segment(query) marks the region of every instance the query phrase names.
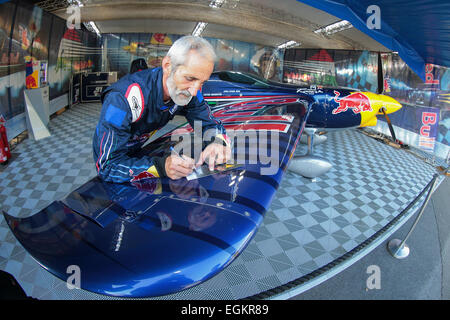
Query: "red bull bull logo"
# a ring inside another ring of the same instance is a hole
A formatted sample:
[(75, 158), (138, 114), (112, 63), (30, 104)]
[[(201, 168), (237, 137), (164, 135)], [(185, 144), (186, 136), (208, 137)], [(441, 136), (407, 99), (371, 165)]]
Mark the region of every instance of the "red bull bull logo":
[(151, 194), (153, 194), (157, 189), (159, 184), (157, 180), (158, 179), (151, 179), (145, 178), (147, 179), (135, 180), (137, 181), (132, 181), (131, 184), (138, 189), (138, 190), (147, 192)]
[(133, 176), (133, 177), (130, 181), (131, 183), (140, 181), (146, 179), (152, 178), (156, 178), (156, 176), (151, 173), (147, 171), (145, 171)]
[(336, 114), (347, 111), (348, 109), (352, 109), (355, 114), (368, 111), (372, 111), (372, 109), (369, 98), (365, 95), (359, 92), (353, 93), (345, 97), (338, 99), (340, 95), (340, 91), (334, 91), (335, 96), (334, 101), (340, 105), (332, 111), (332, 114)]

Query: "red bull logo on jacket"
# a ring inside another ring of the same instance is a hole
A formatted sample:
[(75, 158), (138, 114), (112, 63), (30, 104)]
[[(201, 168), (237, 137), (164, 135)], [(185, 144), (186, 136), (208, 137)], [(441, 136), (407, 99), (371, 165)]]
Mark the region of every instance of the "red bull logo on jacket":
[(334, 101), (340, 105), (332, 111), (332, 114), (336, 114), (347, 111), (348, 109), (352, 109), (355, 114), (368, 111), (372, 111), (372, 109), (369, 98), (361, 92), (352, 93), (346, 97), (338, 98), (340, 96), (340, 92), (335, 90), (334, 93), (335, 94)]

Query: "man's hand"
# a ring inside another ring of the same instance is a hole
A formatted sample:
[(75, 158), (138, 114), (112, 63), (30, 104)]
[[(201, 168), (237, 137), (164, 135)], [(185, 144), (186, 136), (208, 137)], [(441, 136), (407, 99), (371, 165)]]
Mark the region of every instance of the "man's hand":
[(217, 165), (223, 164), (231, 159), (231, 148), (218, 143), (212, 143), (205, 148), (205, 149), (201, 154), (196, 166), (202, 165), (207, 158), (210, 171), (213, 171), (216, 164)]
[(186, 156), (181, 157), (177, 155), (172, 155), (167, 157), (165, 163), (165, 168), (167, 176), (172, 179), (176, 180), (186, 176), (192, 173), (195, 163), (194, 159)]

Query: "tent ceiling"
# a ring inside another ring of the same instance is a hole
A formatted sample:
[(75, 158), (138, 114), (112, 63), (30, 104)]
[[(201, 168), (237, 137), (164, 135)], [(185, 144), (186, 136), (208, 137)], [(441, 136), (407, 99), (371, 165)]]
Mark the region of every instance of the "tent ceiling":
[[(352, 23), (354, 27), (370, 36), (393, 51), (397, 51), (399, 55), (408, 65), (414, 71), (425, 81), (427, 77), (426, 64), (432, 64), (450, 67), (450, 39), (449, 35), (450, 25), (450, 2), (439, 0), (357, 0), (297, 0), (316, 8), (335, 15)], [(378, 20), (378, 26), (372, 24), (374, 20)]]
[[(101, 33), (149, 33), (153, 32), (179, 34), (191, 34), (197, 22), (201, 21), (209, 22), (201, 36), (244, 41), (269, 46), (276, 46), (286, 41), (293, 40), (301, 43), (301, 48), (318, 48), (383, 51), (391, 51), (356, 29), (352, 29), (325, 37), (314, 33), (317, 28), (325, 26), (340, 20), (334, 16), (301, 3), (295, 0), (226, 0), (222, 8), (213, 8), (209, 7), (210, 0), (175, 0), (171, 1), (141, 0), (80, 0), (84, 5), (81, 9), (81, 22), (94, 21), (97, 25)], [(69, 3), (65, 0), (34, 1), (44, 9), (54, 13), (63, 18), (67, 18), (66, 8)]]

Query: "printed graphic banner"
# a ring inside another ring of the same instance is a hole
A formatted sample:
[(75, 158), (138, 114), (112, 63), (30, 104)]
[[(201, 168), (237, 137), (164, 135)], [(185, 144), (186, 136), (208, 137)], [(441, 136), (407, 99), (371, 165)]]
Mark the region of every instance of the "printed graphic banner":
[(318, 49), (289, 49), (285, 51), (283, 74), (283, 81), (289, 83), (308, 86), (310, 85), (337, 86), (354, 88), (366, 91), (376, 92), (378, 87), (378, 60), (377, 53), (366, 51), (332, 50)]
[(9, 120), (24, 113), (25, 109), (24, 92), (26, 85), (26, 64), (31, 65), (33, 61), (48, 61), (48, 71), (47, 78), (50, 91), (50, 100), (60, 96), (68, 92), (70, 76), (74, 72), (85, 70), (96, 71), (101, 53), (96, 35), (84, 30), (68, 29), (64, 20), (48, 13), (38, 7), (22, 3), (9, 2), (1, 4), (0, 17), (0, 112)]
[[(384, 94), (389, 95), (402, 103), (403, 107), (400, 111), (391, 115), (392, 124), (409, 131), (413, 134), (418, 135), (419, 139), (415, 139), (416, 143), (414, 146), (428, 152), (433, 152), (442, 158), (446, 158), (450, 144), (450, 69), (444, 67), (432, 65), (426, 65), (425, 76), (426, 79), (424, 83), (406, 64), (398, 55), (392, 54), (382, 54), (382, 59), (384, 79)], [(439, 146), (438, 150), (436, 150), (436, 146)]]
[[(230, 70), (254, 73), (264, 78), (281, 82), (282, 78), (283, 56), (282, 52), (274, 48), (239, 41), (231, 40), (209, 38), (205, 37), (212, 45), (217, 55), (217, 60), (214, 70)], [(132, 61), (139, 58), (145, 59), (149, 68), (160, 67), (162, 59), (166, 54), (173, 42), (183, 35), (152, 33), (147, 34), (103, 34), (103, 44), (107, 49), (107, 53), (108, 63), (111, 71), (118, 71), (118, 79), (128, 73), (129, 73)]]

